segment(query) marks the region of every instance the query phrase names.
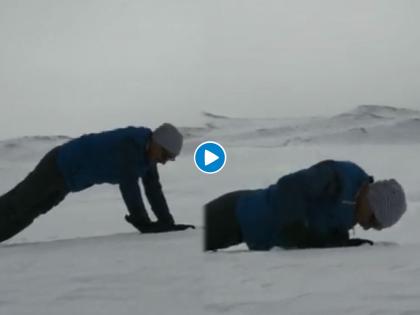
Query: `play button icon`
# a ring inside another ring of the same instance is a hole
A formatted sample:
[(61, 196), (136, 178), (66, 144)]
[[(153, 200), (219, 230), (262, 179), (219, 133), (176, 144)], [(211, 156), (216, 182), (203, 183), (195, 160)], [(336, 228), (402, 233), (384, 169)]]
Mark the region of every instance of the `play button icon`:
[(226, 162), (226, 153), (223, 147), (219, 143), (212, 141), (208, 141), (200, 144), (195, 151), (194, 158), (195, 164), (198, 169), (202, 172), (208, 174), (214, 174), (220, 171), (224, 166)]
[(207, 166), (210, 164), (211, 164), (219, 159), (219, 156), (216, 155), (210, 151), (206, 150), (204, 152), (204, 165)]

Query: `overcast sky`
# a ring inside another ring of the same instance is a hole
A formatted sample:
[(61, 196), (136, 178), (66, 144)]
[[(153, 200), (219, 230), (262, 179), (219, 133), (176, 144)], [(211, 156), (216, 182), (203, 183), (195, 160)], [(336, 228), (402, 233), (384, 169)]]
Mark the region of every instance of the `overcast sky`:
[(356, 1), (206, 0), (118, 0), (113, 1), (93, 0), (0, 0), (0, 139), (29, 135), (65, 134), (72, 135), (129, 125), (143, 125), (154, 127), (162, 121), (170, 121), (178, 125), (201, 125), (200, 111), (245, 117), (274, 117), (335, 114), (362, 104), (375, 104), (420, 109), (420, 1)]

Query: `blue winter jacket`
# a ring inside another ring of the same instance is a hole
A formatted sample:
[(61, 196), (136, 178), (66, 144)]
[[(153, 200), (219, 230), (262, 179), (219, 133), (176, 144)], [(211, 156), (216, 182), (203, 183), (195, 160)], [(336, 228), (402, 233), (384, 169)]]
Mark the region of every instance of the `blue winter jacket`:
[(309, 168), (285, 176), (279, 179), (277, 183), (265, 189), (257, 190), (240, 198), (236, 208), (236, 212), (244, 240), (250, 249), (257, 250), (268, 250), (274, 246), (287, 247), (299, 247), (301, 239), (295, 238), (296, 234), (302, 236), (300, 232), (305, 231), (305, 236), (310, 238), (327, 239), (333, 235), (348, 235), (348, 230), (355, 226), (355, 203), (358, 191), (363, 184), (372, 180), (361, 168), (352, 162), (327, 160), (319, 163)]
[(64, 177), (70, 191), (75, 192), (85, 189), (95, 184), (109, 183), (118, 184), (124, 200), (131, 215), (140, 220), (150, 221), (142, 199), (138, 179), (142, 178), (146, 195), (157, 218), (161, 221), (173, 223), (173, 219), (169, 211), (160, 183), (156, 163), (152, 163), (145, 154), (152, 132), (149, 128), (135, 127), (128, 127), (94, 134), (87, 134), (63, 144), (59, 149), (58, 158), (58, 166)]

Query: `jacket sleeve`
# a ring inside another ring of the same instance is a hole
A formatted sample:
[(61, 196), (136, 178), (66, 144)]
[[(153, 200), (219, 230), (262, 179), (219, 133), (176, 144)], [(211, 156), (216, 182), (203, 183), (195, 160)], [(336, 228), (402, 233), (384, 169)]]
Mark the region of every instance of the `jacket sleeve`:
[(174, 220), (170, 212), (168, 207), (167, 202), (163, 193), (161, 184), (159, 178), (158, 170), (156, 165), (153, 165), (142, 179), (144, 187), (145, 193), (151, 206), (152, 210), (160, 222), (171, 224), (174, 224)]
[(302, 249), (307, 248), (315, 248), (338, 247), (349, 246), (349, 236), (348, 231), (330, 231), (326, 233), (323, 233), (315, 229), (308, 225), (306, 225), (302, 222), (296, 221), (285, 226), (282, 230), (282, 232), (286, 237), (287, 242), (284, 243), (282, 247), (289, 248), (298, 248)]
[(134, 142), (126, 139), (120, 146), (120, 179), (119, 188), (128, 211), (134, 220), (143, 224), (146, 224), (151, 222), (146, 210), (143, 202), (136, 172), (136, 157), (139, 153)]
[(307, 169), (284, 176), (277, 183), (278, 193), (281, 197), (281, 207), (286, 219), (282, 222), (279, 232), (281, 247), (323, 247), (337, 239), (340, 243), (342, 238), (346, 239), (346, 235), (342, 235), (338, 231), (336, 236), (329, 231), (323, 230), (313, 224), (308, 211), (311, 204), (323, 200), (330, 200), (338, 197), (341, 189), (341, 184), (339, 176), (333, 167), (333, 161), (323, 161)]

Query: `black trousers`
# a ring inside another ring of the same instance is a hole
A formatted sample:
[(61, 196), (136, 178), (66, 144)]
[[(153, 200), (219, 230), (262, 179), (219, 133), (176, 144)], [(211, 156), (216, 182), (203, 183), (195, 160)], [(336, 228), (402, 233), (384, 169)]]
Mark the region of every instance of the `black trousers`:
[(57, 162), (57, 158), (59, 147), (56, 147), (46, 154), (41, 160), (32, 172), (28, 174), (26, 178), (10, 191), (0, 197), (0, 242), (8, 239), (15, 235), (31, 224), (36, 217), (45, 213), (62, 201), (69, 192), (63, 177), (58, 168)]
[(204, 206), (204, 223), (205, 227), (204, 248), (205, 251), (213, 251), (242, 243), (243, 241), (242, 235), (239, 223), (236, 216), (235, 209), (239, 198), (244, 195), (252, 191), (253, 190), (239, 190), (241, 191), (236, 191), (225, 194), (211, 201)]

